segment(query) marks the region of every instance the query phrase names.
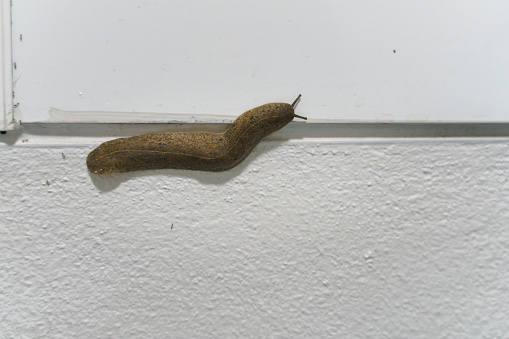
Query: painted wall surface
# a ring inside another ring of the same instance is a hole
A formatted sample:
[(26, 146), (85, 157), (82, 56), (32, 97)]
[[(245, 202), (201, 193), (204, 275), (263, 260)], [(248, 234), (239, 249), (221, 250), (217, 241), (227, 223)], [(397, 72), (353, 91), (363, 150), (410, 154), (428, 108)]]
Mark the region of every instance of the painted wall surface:
[(76, 337), (203, 338), (283, 337), (420, 338), (502, 338), (509, 332), (509, 139), (422, 139), (387, 140), (318, 139), (263, 142), (242, 165), (226, 173), (206, 173), (164, 170), (92, 178), (85, 167), (85, 158), (96, 143), (84, 138), (60, 138), (40, 142), (30, 139), (11, 145), (0, 144), (1, 171), (0, 180), (0, 338)]

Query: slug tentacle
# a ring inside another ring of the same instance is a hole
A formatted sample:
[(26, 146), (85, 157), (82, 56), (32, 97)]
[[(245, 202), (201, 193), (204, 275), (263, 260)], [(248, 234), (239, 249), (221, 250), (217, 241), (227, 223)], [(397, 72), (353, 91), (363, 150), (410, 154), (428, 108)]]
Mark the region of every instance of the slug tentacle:
[(254, 108), (240, 115), (224, 133), (192, 132), (171, 132), (153, 133), (127, 138), (121, 138), (103, 143), (89, 154), (87, 158), (87, 166), (92, 173), (99, 174), (109, 174), (152, 169), (182, 169), (208, 171), (224, 171), (234, 167), (244, 160), (263, 138), (285, 126), (296, 117), (294, 108), (300, 98), (300, 94), (292, 105), (284, 103), (271, 103)]

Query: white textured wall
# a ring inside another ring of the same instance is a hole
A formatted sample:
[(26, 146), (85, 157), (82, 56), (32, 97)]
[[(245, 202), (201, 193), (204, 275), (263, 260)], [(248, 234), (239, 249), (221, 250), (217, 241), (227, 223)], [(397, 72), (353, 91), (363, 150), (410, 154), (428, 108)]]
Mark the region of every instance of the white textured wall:
[(382, 337), (439, 338), (443, 337), (500, 338), (509, 334), (509, 139), (434, 139), (410, 140), (320, 139), (263, 142), (241, 166), (224, 174), (164, 170), (93, 178), (87, 171), (84, 158), (96, 144), (84, 141), (74, 145), (58, 138), (55, 142), (18, 141), (15, 146), (0, 145), (1, 170), (0, 195), (0, 337), (77, 337), (82, 338), (103, 337), (178, 338), (201, 337)]

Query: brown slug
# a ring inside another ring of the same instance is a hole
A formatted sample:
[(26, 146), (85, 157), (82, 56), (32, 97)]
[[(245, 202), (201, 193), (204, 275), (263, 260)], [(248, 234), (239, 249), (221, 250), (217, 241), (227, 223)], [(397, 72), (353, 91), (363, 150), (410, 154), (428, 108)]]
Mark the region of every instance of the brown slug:
[(239, 116), (225, 132), (221, 133), (197, 132), (167, 132), (153, 133), (105, 142), (91, 152), (87, 158), (88, 169), (95, 174), (110, 174), (143, 170), (158, 169), (182, 169), (219, 172), (231, 169), (243, 161), (263, 138), (285, 126), (296, 117), (308, 119), (295, 114), (294, 110), (301, 96), (300, 94), (291, 105), (286, 103), (270, 103), (252, 109)]

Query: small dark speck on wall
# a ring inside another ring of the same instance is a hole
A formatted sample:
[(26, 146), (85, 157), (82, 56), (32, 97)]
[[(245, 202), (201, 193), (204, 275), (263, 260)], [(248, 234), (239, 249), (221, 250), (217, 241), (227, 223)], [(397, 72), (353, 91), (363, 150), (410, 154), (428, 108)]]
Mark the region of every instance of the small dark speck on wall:
[(396, 53), (396, 50), (394, 48), (393, 53)]

